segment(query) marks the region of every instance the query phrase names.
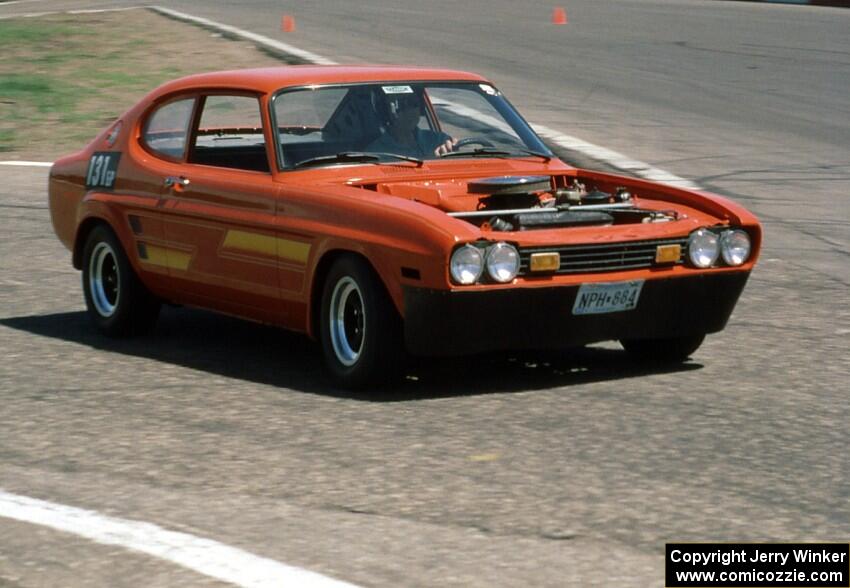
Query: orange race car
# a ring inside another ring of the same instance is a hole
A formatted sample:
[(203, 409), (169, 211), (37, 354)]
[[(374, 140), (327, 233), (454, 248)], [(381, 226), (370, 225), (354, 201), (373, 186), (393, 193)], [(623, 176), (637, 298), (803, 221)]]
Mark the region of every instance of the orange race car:
[(620, 340), (628, 352), (653, 360), (684, 361), (708, 334), (724, 328), (758, 255), (762, 231), (756, 218), (740, 206), (719, 196), (573, 167), (559, 161), (495, 87), (476, 74), (424, 68), (295, 66), (196, 75), (170, 82), (150, 93), (80, 152), (57, 161), (50, 171), (49, 197), (53, 226), (80, 270), (87, 308), (95, 325), (109, 336), (136, 333), (153, 328), (161, 301), (198, 306), (303, 332), (321, 341), (329, 370), (342, 385), (360, 387), (396, 372), (405, 351), (421, 355), (455, 355), (495, 350), (567, 347), (605, 340)]

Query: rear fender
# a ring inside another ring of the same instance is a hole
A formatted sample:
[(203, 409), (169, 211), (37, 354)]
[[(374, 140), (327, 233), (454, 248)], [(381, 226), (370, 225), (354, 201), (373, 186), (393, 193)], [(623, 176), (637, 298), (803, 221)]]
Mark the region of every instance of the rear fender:
[(116, 234), (125, 252), (130, 263), (137, 275), (141, 274), (137, 257), (134, 253), (134, 241), (130, 234), (129, 224), (116, 205), (112, 201), (115, 195), (93, 192), (86, 195), (78, 210), (77, 231), (74, 241), (73, 258), (74, 268), (82, 269), (82, 258), (85, 241), (93, 227), (99, 224), (106, 224)]

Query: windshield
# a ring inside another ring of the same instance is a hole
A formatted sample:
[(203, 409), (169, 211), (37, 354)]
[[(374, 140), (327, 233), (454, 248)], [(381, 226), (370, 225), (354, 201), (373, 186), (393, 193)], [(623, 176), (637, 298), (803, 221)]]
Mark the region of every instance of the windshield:
[(550, 152), (497, 89), (487, 83), (407, 82), (323, 86), (283, 90), (273, 98), (273, 111), (282, 169), (290, 169), (315, 166), (408, 161), (420, 164), (422, 160), (471, 157), (553, 157)]

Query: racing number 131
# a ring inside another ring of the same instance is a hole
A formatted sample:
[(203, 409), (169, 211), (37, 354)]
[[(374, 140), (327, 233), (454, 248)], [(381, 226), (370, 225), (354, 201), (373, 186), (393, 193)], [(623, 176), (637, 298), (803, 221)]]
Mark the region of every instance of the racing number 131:
[(113, 188), (117, 172), (118, 163), (120, 158), (120, 153), (114, 152), (96, 152), (91, 157), (86, 177), (86, 188)]

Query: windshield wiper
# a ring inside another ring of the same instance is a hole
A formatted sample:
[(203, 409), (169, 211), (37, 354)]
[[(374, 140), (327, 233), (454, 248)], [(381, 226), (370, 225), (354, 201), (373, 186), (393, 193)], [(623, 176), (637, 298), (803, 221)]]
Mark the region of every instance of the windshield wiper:
[(454, 151), (443, 154), (441, 157), (459, 157), (468, 156), (472, 157), (483, 156), (506, 157), (521, 154), (526, 154), (536, 156), (542, 158), (547, 162), (551, 160), (551, 156), (541, 152), (524, 149), (514, 149), (510, 151), (491, 148), (480, 147), (471, 151)]
[(368, 153), (384, 157), (389, 157), (402, 160), (409, 161), (415, 163), (420, 166), (423, 164), (423, 160), (415, 157), (389, 152), (370, 152)]
[(552, 156), (548, 154), (541, 152), (533, 150), (521, 148), (515, 150), (524, 154), (530, 155), (542, 158), (547, 162), (551, 160)]
[(422, 160), (412, 157), (393, 153), (345, 151), (331, 155), (319, 156), (300, 161), (293, 166), (293, 168), (299, 168), (328, 163), (345, 162), (354, 162), (375, 163), (380, 162), (383, 157), (389, 157), (412, 162), (422, 166)]

